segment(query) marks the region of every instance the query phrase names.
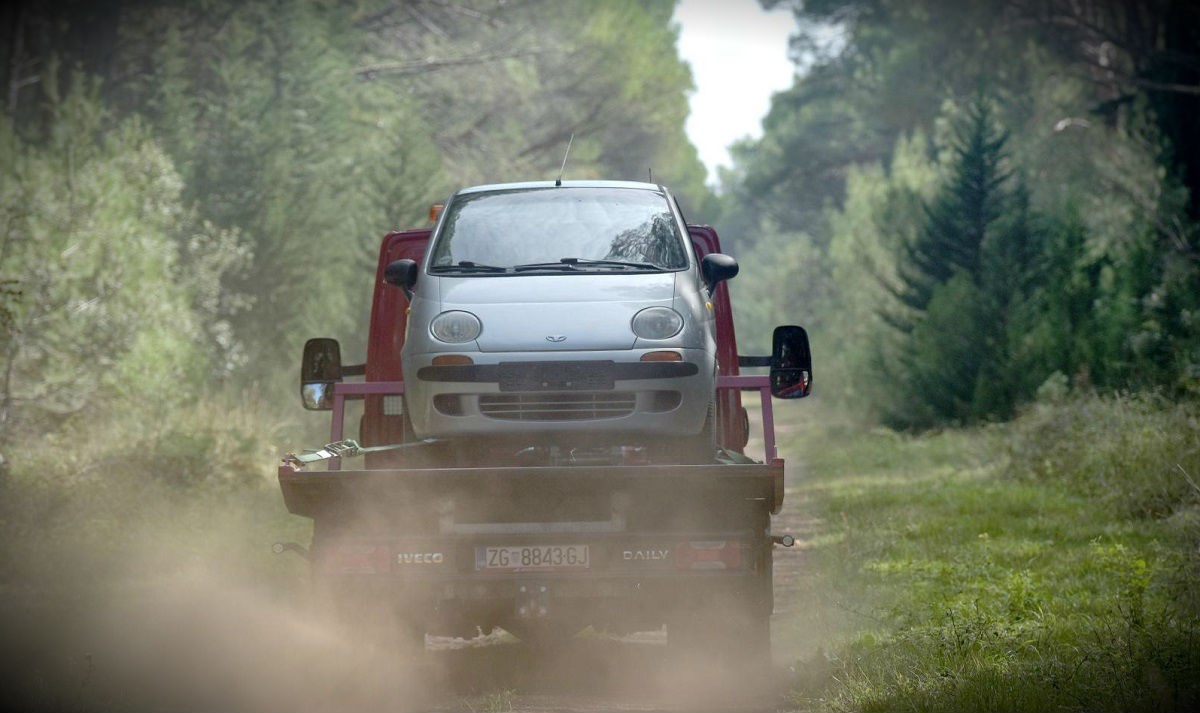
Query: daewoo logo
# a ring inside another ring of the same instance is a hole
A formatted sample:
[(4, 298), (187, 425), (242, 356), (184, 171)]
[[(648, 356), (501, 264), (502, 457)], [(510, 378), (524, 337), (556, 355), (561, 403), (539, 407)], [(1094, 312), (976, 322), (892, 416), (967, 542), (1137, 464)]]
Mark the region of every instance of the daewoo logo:
[(553, 343), (559, 343), (565, 341), (567, 337), (564, 335), (550, 335), (545, 337), (546, 340)]

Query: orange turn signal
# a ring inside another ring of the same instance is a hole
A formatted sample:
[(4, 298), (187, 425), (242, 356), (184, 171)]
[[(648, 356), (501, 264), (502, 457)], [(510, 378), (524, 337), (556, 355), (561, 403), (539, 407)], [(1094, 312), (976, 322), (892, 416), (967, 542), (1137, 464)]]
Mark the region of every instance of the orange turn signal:
[(434, 204), (430, 206), (429, 213), (429, 222), (436, 222), (440, 216), (444, 206), (443, 204)]
[(640, 360), (644, 362), (682, 362), (682, 355), (677, 352), (671, 351), (653, 351), (645, 353), (641, 356)]
[(435, 356), (432, 361), (432, 366), (453, 366), (472, 365), (474, 362), (469, 356), (456, 354), (443, 355)]

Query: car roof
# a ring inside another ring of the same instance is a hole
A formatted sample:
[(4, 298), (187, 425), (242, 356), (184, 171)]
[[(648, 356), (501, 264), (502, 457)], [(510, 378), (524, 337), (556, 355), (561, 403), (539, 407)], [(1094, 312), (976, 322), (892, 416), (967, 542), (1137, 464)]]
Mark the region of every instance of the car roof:
[(559, 182), (551, 181), (538, 181), (491, 184), (467, 187), (459, 190), (458, 194), (494, 191), (549, 188), (617, 188), (646, 190), (662, 193), (666, 192), (663, 186), (645, 182), (598, 180), (572, 180)]

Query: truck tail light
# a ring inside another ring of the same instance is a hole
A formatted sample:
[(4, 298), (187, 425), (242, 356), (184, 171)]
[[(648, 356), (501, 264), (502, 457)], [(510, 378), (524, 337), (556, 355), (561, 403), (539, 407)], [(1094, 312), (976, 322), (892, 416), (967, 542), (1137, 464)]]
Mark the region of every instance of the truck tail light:
[(729, 570), (741, 568), (742, 564), (741, 542), (736, 541), (692, 541), (679, 544), (675, 552), (675, 560), (677, 568), (691, 570)]
[(387, 547), (380, 545), (352, 544), (343, 544), (323, 547), (317, 555), (317, 565), (325, 574), (380, 574), (389, 571), (390, 558)]
[(432, 204), (430, 207), (428, 216), (431, 223), (437, 221), (444, 207), (444, 204)]

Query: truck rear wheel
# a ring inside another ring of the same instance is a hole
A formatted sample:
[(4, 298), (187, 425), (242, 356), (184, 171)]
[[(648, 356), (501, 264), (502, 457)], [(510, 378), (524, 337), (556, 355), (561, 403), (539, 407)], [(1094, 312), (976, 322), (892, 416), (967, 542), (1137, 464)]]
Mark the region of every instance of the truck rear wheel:
[(668, 649), (677, 661), (689, 660), (724, 671), (730, 671), (753, 678), (755, 673), (767, 673), (771, 666), (770, 618), (773, 608), (773, 573), (771, 568), (772, 552), (768, 549), (756, 575), (737, 590), (714, 593), (692, 601), (667, 622)]
[(400, 608), (386, 590), (375, 588), (362, 589), (335, 582), (317, 582), (318, 604), (341, 636), (351, 643), (368, 645), (382, 656), (421, 656), (425, 650), (425, 633), (424, 622)]
[(730, 607), (711, 606), (691, 610), (667, 622), (668, 647), (672, 658), (681, 663), (702, 665), (738, 673), (768, 670), (771, 664), (769, 615), (733, 611)]

